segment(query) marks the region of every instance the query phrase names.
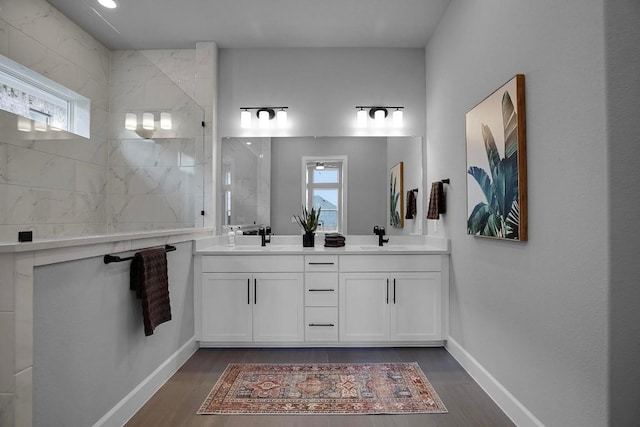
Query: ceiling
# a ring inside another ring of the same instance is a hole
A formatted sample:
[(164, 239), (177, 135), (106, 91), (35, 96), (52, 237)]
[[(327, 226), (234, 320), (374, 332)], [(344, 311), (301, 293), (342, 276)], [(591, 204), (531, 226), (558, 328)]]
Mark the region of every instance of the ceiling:
[(119, 6), (115, 9), (106, 9), (98, 4), (97, 0), (47, 0), (56, 8), (111, 50), (130, 49), (170, 49), (193, 48), (198, 41), (215, 41), (220, 48), (314, 47), (424, 47), (445, 10), (449, 0), (116, 0)]

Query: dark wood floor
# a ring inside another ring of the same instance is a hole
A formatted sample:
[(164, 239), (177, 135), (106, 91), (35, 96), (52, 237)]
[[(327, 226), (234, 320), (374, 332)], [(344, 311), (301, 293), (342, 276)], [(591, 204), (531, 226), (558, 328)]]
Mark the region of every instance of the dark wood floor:
[[(139, 426), (167, 427), (242, 426), (286, 427), (290, 426), (319, 427), (360, 427), (431, 427), (486, 426), (497, 427), (514, 425), (488, 396), (443, 348), (321, 348), (313, 349), (299, 348), (295, 349), (199, 349), (177, 372), (141, 409), (126, 425), (130, 427)], [(444, 403), (449, 412), (445, 414), (397, 415), (330, 415), (284, 416), (268, 415), (262, 416), (240, 415), (196, 415), (197, 411), (228, 363), (241, 363), (286, 363), (307, 362), (328, 363), (351, 362), (418, 362)]]

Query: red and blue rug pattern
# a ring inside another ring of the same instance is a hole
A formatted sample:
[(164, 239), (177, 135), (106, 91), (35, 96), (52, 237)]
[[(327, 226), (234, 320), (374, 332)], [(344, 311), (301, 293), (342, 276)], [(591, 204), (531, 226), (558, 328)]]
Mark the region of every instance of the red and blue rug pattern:
[(200, 408), (197, 414), (294, 414), (298, 415), (313, 414), (395, 414), (446, 413), (447, 409), (417, 363), (349, 363), (307, 364), (229, 364)]

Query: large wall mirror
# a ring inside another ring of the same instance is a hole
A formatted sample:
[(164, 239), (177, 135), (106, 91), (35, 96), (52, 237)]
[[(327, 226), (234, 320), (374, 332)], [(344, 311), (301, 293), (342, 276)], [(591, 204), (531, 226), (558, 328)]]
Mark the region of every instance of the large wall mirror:
[[(309, 161), (322, 162), (325, 158), (330, 168), (332, 159), (346, 159), (344, 198), (344, 219), (340, 232), (352, 235), (362, 235), (371, 234), (374, 225), (385, 225), (390, 234), (422, 234), (422, 194), (418, 192), (418, 212), (414, 219), (405, 220), (403, 229), (394, 229), (389, 225), (390, 169), (401, 161), (404, 166), (404, 192), (422, 187), (422, 139), (418, 137), (224, 137), (221, 144), (220, 185), (219, 207), (221, 214), (223, 230), (239, 227), (243, 230), (250, 230), (262, 225), (270, 225), (274, 234), (287, 235), (300, 234), (300, 229), (291, 217), (299, 212), (305, 199), (306, 185), (305, 171), (309, 168)], [(334, 203), (327, 197), (321, 201), (329, 210)]]

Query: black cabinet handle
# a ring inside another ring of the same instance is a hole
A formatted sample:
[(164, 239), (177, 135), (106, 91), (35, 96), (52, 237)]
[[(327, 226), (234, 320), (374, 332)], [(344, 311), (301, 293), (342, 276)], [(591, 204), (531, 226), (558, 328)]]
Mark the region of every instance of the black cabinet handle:
[(250, 278), (248, 278), (247, 281), (247, 304), (250, 304)]
[(307, 264), (312, 265), (334, 265), (334, 262), (310, 262)]
[(310, 327), (333, 327), (336, 326), (332, 323), (328, 323), (324, 324), (323, 323), (319, 324), (314, 323), (310, 323), (309, 326)]
[(389, 301), (389, 280), (387, 277), (386, 282), (386, 302), (388, 305)]
[(257, 279), (254, 278), (254, 305), (257, 304)]
[(393, 282), (393, 303), (396, 304), (396, 280), (394, 277)]
[(310, 289), (307, 291), (312, 292), (333, 292), (336, 290), (334, 289)]

